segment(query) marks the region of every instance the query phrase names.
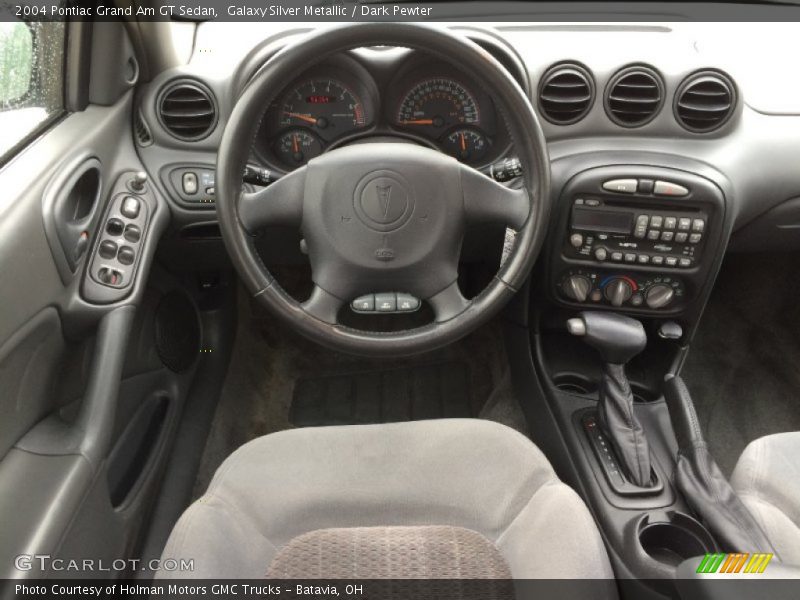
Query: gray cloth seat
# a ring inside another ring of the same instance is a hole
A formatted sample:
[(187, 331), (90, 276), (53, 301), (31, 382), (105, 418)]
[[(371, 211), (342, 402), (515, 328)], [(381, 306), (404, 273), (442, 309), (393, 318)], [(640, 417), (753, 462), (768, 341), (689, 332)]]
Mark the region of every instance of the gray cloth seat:
[(800, 566), (800, 432), (789, 432), (766, 436), (751, 442), (742, 453), (731, 477), (731, 484), (764, 531), (783, 562)]
[[(446, 419), (378, 425), (342, 426), (288, 430), (254, 440), (233, 453), (217, 471), (206, 494), (189, 507), (177, 523), (163, 552), (165, 558), (194, 558), (193, 578), (262, 578), (266, 575), (296, 577), (298, 561), (306, 560), (296, 552), (314, 555), (317, 564), (309, 577), (328, 576), (332, 573), (319, 570), (319, 553), (327, 550), (340, 558), (344, 546), (356, 554), (364, 548), (393, 548), (394, 554), (404, 554), (404, 548), (416, 548), (415, 560), (424, 564), (425, 548), (433, 548), (432, 556), (444, 556), (464, 550), (471, 555), (490, 549), (502, 558), (487, 555), (486, 564), (503, 562), (487, 576), (525, 578), (613, 578), (613, 574), (602, 539), (591, 514), (577, 494), (558, 479), (542, 452), (523, 435), (505, 426), (484, 420)], [(422, 564), (412, 575), (436, 574), (442, 578), (447, 570)], [(408, 563), (396, 570), (382, 571), (379, 576), (409, 576)], [(370, 576), (370, 572), (345, 571), (344, 575)], [(187, 573), (162, 573), (162, 577), (186, 577)], [(333, 575), (342, 574), (340, 563)]]

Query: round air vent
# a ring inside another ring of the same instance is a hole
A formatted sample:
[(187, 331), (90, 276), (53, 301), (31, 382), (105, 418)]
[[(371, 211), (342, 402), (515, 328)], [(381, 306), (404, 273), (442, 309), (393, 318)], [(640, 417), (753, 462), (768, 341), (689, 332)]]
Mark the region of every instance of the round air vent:
[(677, 121), (687, 130), (698, 133), (705, 133), (713, 131), (722, 126), (730, 117), (733, 113), (736, 101), (736, 95), (734, 86), (730, 79), (719, 73), (711, 71), (702, 71), (689, 76), (681, 85), (676, 93), (674, 111)]
[(217, 120), (217, 111), (213, 96), (208, 88), (194, 81), (183, 80), (171, 84), (161, 93), (158, 105), (158, 114), (163, 126), (176, 138), (187, 141), (195, 141), (205, 138), (213, 130)]
[(614, 122), (625, 127), (637, 127), (645, 124), (652, 120), (658, 113), (664, 101), (663, 84), (658, 74), (650, 68), (641, 66), (633, 66), (624, 69), (616, 74), (609, 83), (606, 89), (605, 104), (607, 113)]
[(583, 118), (589, 111), (594, 101), (595, 87), (592, 79), (587, 70), (577, 64), (560, 64), (552, 67), (547, 71), (541, 81), (539, 88), (539, 106), (541, 114), (550, 122), (559, 125), (573, 124)]

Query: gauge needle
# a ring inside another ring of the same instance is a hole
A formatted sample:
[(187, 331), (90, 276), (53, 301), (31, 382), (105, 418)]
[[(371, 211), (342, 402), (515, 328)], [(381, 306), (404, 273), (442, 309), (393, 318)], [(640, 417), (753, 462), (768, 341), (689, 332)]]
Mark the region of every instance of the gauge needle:
[(285, 112), (286, 116), (294, 117), (312, 124), (317, 124), (317, 119), (308, 115), (298, 113), (290, 112)]
[(433, 125), (433, 119), (416, 119), (412, 120), (406, 120), (401, 123), (404, 125)]
[(460, 134), (460, 143), (462, 151), (466, 151), (466, 145), (465, 136), (463, 132), (461, 133)]
[(298, 138), (296, 134), (293, 134), (292, 143), (293, 151), (294, 153), (298, 153), (299, 151)]

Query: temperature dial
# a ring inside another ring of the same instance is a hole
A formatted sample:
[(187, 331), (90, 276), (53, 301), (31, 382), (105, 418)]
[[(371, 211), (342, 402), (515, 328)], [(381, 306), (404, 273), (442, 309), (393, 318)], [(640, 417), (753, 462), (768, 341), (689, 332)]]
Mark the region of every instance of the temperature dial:
[(464, 162), (471, 163), (475, 163), (481, 161), (486, 155), (488, 148), (488, 143), (486, 137), (480, 132), (473, 129), (461, 128), (450, 133), (445, 139), (443, 143), (445, 149), (447, 153)]
[(315, 135), (303, 129), (291, 129), (282, 134), (277, 141), (275, 149), (278, 156), (284, 164), (294, 167), (304, 164), (309, 160), (321, 154), (323, 149), (320, 139)]
[(615, 307), (621, 307), (633, 294), (634, 288), (628, 280), (623, 278), (617, 278), (613, 279), (605, 285), (604, 293), (607, 300)]

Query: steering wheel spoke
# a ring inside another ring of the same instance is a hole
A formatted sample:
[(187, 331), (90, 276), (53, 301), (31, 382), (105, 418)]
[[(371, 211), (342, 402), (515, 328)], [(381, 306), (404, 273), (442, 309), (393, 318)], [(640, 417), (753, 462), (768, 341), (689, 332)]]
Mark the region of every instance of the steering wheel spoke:
[(434, 313), (435, 322), (439, 323), (450, 320), (456, 317), (466, 310), (470, 303), (463, 295), (460, 290), (456, 280), (447, 287), (430, 297), (426, 299)]
[(480, 172), (466, 165), (461, 164), (460, 169), (465, 215), (468, 222), (481, 224), (488, 223), (502, 224), (517, 230), (521, 229), (527, 220), (530, 212), (530, 200), (525, 190), (506, 187)]
[(321, 287), (315, 284), (310, 297), (301, 306), (306, 313), (319, 320), (329, 324), (338, 324), (338, 313), (345, 301), (338, 297), (330, 293)]
[(303, 167), (283, 176), (268, 186), (253, 192), (243, 192), (240, 196), (238, 208), (239, 218), (243, 227), (251, 234), (267, 226), (274, 225), (299, 225), (302, 219), (303, 203), (307, 168)]

